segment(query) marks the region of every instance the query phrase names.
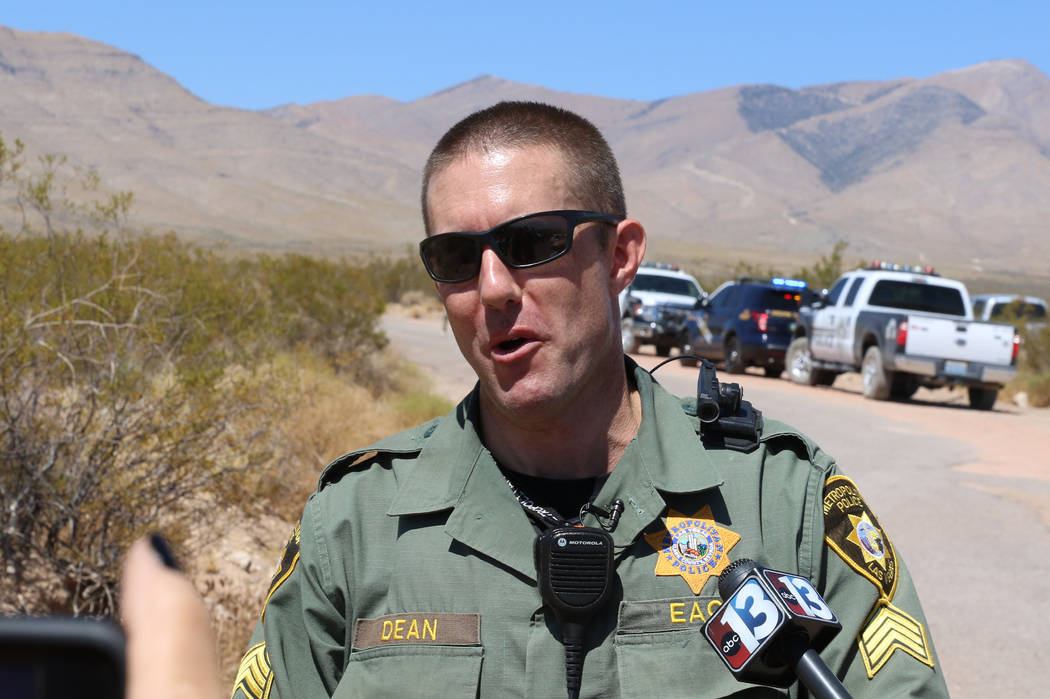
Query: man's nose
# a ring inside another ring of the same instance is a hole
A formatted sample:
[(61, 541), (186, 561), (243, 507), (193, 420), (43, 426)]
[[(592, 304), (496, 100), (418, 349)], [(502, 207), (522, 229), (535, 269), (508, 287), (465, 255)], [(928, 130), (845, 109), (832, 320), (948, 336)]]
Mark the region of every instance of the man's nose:
[(517, 303), (521, 297), (521, 289), (511, 269), (506, 266), (490, 246), (483, 249), (478, 281), (478, 287), (481, 300), (485, 306), (501, 309), (512, 303)]

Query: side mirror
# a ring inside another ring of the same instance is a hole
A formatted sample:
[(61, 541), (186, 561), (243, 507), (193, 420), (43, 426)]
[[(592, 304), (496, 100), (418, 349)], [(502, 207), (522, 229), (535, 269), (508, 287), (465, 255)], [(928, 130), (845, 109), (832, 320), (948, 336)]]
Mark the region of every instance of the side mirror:
[(705, 294), (699, 297), (698, 297), (693, 306), (693, 310), (699, 310), (708, 307), (709, 303), (708, 296)]

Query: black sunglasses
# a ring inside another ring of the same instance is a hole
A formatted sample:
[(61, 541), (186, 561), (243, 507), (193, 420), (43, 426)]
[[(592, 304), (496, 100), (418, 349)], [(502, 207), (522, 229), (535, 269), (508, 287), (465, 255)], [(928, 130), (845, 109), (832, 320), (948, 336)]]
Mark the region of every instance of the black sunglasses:
[(525, 215), (505, 222), (487, 231), (477, 232), (452, 232), (433, 235), (421, 241), (419, 247), (421, 258), (430, 276), (436, 281), (444, 283), (457, 283), (471, 280), (479, 274), (484, 246), (490, 246), (502, 262), (510, 268), (521, 269), (541, 265), (559, 258), (571, 250), (575, 228), (582, 223), (595, 222), (615, 224), (624, 219), (620, 217), (590, 211), (570, 210), (556, 210)]

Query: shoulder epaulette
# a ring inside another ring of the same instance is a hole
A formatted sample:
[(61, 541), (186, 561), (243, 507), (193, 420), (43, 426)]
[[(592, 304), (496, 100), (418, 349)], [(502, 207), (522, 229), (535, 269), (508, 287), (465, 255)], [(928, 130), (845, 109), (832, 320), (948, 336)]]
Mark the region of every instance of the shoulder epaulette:
[[(819, 447), (809, 437), (794, 427), (773, 419), (764, 422), (764, 427), (761, 442), (768, 445), (772, 448), (792, 448), (798, 450), (800, 456), (805, 458), (811, 462), (815, 462), (818, 458)], [(777, 442), (782, 443), (785, 447), (778, 447)], [(830, 462), (830, 458), (825, 456), (826, 460)]]
[(422, 449), (424, 440), (432, 434), (440, 418), (436, 418), (428, 422), (385, 438), (368, 446), (344, 454), (329, 463), (321, 473), (318, 483), (318, 490), (337, 480), (344, 474), (360, 464), (372, 461), (374, 457), (381, 455), (407, 455), (417, 453)]

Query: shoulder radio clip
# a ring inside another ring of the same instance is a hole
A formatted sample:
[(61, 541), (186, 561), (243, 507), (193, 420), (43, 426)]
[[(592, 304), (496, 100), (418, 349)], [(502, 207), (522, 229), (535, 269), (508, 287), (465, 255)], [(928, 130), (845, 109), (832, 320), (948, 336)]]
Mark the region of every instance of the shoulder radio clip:
[(700, 420), (700, 436), (704, 443), (713, 446), (720, 446), (747, 453), (757, 446), (762, 431), (762, 413), (742, 398), (742, 389), (738, 383), (719, 383), (714, 365), (706, 359), (700, 359), (699, 364), (699, 374), (697, 388), (697, 415)]

